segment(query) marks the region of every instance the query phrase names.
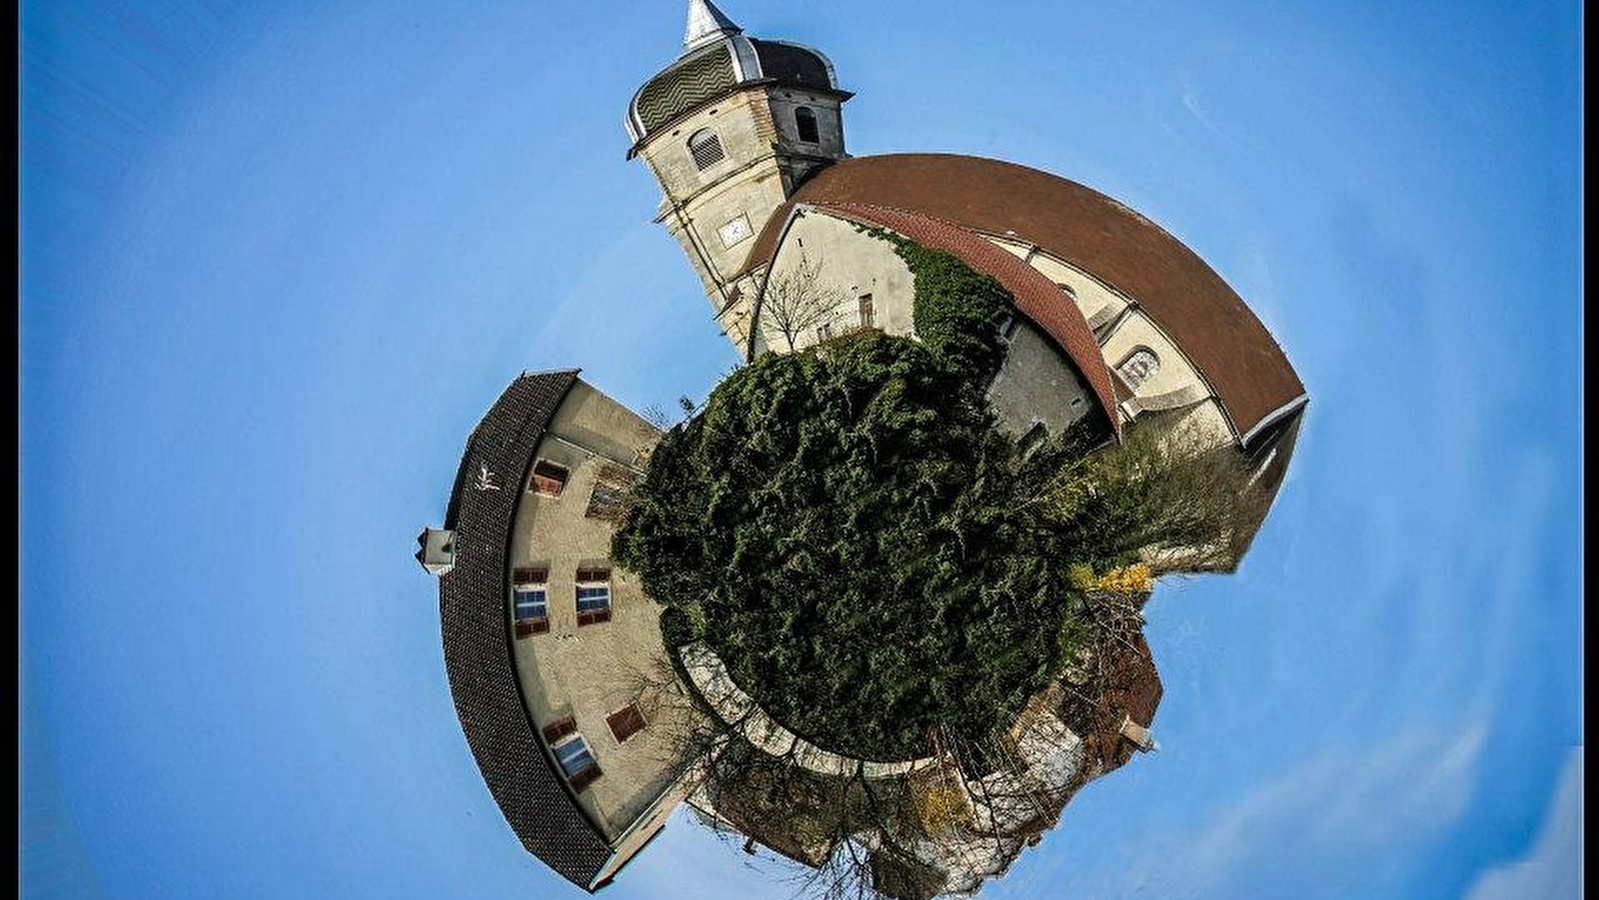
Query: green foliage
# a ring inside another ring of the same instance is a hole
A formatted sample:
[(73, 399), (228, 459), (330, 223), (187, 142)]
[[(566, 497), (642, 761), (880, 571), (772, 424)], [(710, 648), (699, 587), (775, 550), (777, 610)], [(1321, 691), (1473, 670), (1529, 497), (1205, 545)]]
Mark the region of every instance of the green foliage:
[(869, 330), (837, 338), (803, 354), (767, 354), (728, 376), (691, 418), (670, 430), (655, 449), (626, 521), (613, 537), (613, 558), (641, 576), (647, 593), (668, 607), (660, 624), (669, 648), (702, 639), (723, 659), (736, 682), (779, 722), (822, 747), (867, 759), (890, 760), (920, 755), (934, 726), (980, 742), (1071, 661), (1092, 636), (1076, 615), (1084, 591), (1129, 580), (1142, 547), (1227, 543), (1248, 485), (1233, 455), (1189, 457), (1147, 436), (1099, 453), (1104, 421), (1086, 418), (1021, 459), (1013, 442), (995, 429), (982, 394), (1004, 357), (995, 326), (1014, 301), (997, 282), (942, 254), (878, 229), (862, 229), (894, 244), (914, 275), (916, 341)]
[(994, 277), (975, 271), (951, 253), (933, 250), (884, 229), (857, 224), (857, 230), (892, 244), (914, 277), (913, 312), (916, 334), (941, 362), (974, 386), (987, 386), (1003, 360), (1004, 349), (997, 337), (997, 325), (1014, 307), (1014, 298)]
[(893, 759), (920, 753), (927, 729), (940, 724), (978, 738), (1003, 721), (1052, 675), (1069, 594), (1061, 550), (1017, 508), (1014, 448), (970, 400), (958, 377), (914, 341), (866, 331), (831, 342), (824, 354), (765, 355), (718, 385), (698, 416), (669, 433), (655, 452), (633, 513), (614, 539), (614, 557), (643, 576), (645, 589), (660, 603), (687, 610), (695, 634), (718, 652), (740, 685), (777, 719), (822, 746), (868, 758)]
[[(1040, 490), (1039, 521), (1075, 549), (1075, 561), (1093, 561), (1092, 570), (1104, 574), (1137, 562), (1139, 551), (1149, 548), (1185, 548), (1184, 568), (1228, 568), (1243, 551), (1252, 520), (1259, 518), (1267, 496), (1251, 488), (1251, 472), (1241, 455), (1229, 450), (1204, 450), (1148, 428), (1128, 431), (1119, 445), (1086, 456), (1071, 450), (1054, 450), (1042, 463), (1053, 470)], [(1124, 570), (1121, 575), (1135, 575), (1137, 570)]]
[(664, 645), (671, 651), (694, 640), (694, 627), (690, 616), (680, 607), (668, 607), (662, 613), (659, 623)]

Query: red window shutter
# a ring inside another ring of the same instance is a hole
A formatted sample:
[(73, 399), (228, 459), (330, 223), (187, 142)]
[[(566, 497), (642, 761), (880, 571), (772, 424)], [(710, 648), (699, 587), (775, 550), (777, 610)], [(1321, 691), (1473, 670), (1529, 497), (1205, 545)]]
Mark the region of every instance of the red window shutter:
[(561, 493), (568, 476), (568, 469), (545, 460), (538, 460), (535, 464), (531, 475), (532, 487), (536, 492), (557, 496)]
[(547, 743), (552, 743), (576, 731), (574, 719), (569, 716), (550, 723), (543, 728), (542, 733)]
[(542, 584), (547, 582), (548, 569), (541, 567), (518, 567), (513, 570), (513, 583), (518, 584)]
[(568, 782), (574, 791), (580, 791), (602, 775), (599, 765), (595, 764), (584, 769), (571, 777)]
[(645, 722), (638, 708), (634, 704), (630, 704), (606, 717), (607, 724), (618, 742), (624, 742), (631, 736), (644, 728)]

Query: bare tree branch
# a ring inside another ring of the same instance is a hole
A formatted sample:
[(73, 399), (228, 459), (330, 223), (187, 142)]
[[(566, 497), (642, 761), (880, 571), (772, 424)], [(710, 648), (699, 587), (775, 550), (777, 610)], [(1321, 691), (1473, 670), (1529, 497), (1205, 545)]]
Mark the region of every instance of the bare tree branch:
[(760, 305), (761, 315), (785, 340), (790, 352), (795, 351), (799, 337), (825, 322), (844, 301), (844, 294), (821, 280), (822, 260), (812, 261), (802, 252), (799, 261), (795, 266), (769, 278)]

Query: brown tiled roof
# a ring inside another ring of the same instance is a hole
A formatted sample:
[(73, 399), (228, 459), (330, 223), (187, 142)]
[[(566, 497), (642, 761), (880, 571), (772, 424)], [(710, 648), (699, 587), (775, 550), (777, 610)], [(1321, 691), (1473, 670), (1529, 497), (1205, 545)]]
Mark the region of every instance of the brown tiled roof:
[[(507, 610), (509, 540), (516, 504), (536, 448), (552, 415), (577, 377), (575, 370), (520, 376), (505, 391), (469, 437), (447, 514), (446, 527), (456, 531), (456, 565), (440, 579), (440, 616), (445, 659), (452, 695), (467, 741), (493, 797), (524, 847), (562, 876), (586, 889), (611, 854), (605, 838), (577, 805), (548, 758), (525, 707), (512, 659)], [(487, 466), (497, 490), (475, 489), (480, 466)]]
[(865, 224), (888, 228), (928, 248), (952, 254), (974, 269), (994, 277), (1013, 295), (1018, 309), (1048, 334), (1084, 376), (1104, 412), (1118, 433), (1120, 424), (1111, 377), (1090, 327), (1072, 300), (1059, 287), (1019, 258), (963, 227), (919, 213), (858, 203), (821, 203), (813, 208)]
[[(1103, 194), (1066, 179), (1012, 163), (960, 155), (936, 154), (894, 154), (841, 160), (816, 174), (795, 193), (789, 203), (858, 203), (912, 210), (994, 235), (1014, 235), (1090, 273), (1134, 299), (1181, 346), (1213, 388), (1238, 434), (1243, 436), (1272, 413), (1304, 394), (1304, 386), (1275, 341), (1235, 292), (1205, 262), (1157, 224)], [(744, 271), (766, 263), (774, 252), (788, 208), (780, 207), (767, 222), (744, 265)]]
[(1163, 687), (1144, 636), (1140, 633), (1133, 639), (1132, 646), (1113, 650), (1108, 681), (1100, 685), (1091, 721), (1066, 723), (1084, 738), (1086, 756), (1103, 774), (1128, 762), (1135, 752), (1134, 745), (1119, 732), (1124, 715), (1144, 727), (1151, 727), (1163, 692)]

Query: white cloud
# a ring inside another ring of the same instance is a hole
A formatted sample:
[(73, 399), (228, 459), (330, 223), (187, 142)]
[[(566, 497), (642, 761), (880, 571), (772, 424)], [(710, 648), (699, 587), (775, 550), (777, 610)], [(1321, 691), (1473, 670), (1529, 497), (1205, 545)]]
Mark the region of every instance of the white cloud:
[(1265, 783), (1222, 814), (1188, 829), (1144, 833), (1107, 865), (1072, 873), (1068, 865), (1054, 875), (1063, 883), (1062, 896), (1196, 898), (1305, 896), (1303, 885), (1317, 884), (1325, 896), (1340, 895), (1370, 873), (1371, 860), (1438, 834), (1467, 811), (1487, 727), (1476, 723), (1452, 733), (1417, 729), (1401, 732), (1374, 746), (1347, 747), (1328, 752)]
[(1536, 843), (1526, 857), (1515, 863), (1485, 872), (1466, 896), (1466, 900), (1524, 900), (1529, 897), (1547, 900), (1577, 900), (1582, 894), (1583, 856), (1583, 766), (1581, 748), (1574, 748), (1569, 753), (1559, 782), (1552, 796)]

